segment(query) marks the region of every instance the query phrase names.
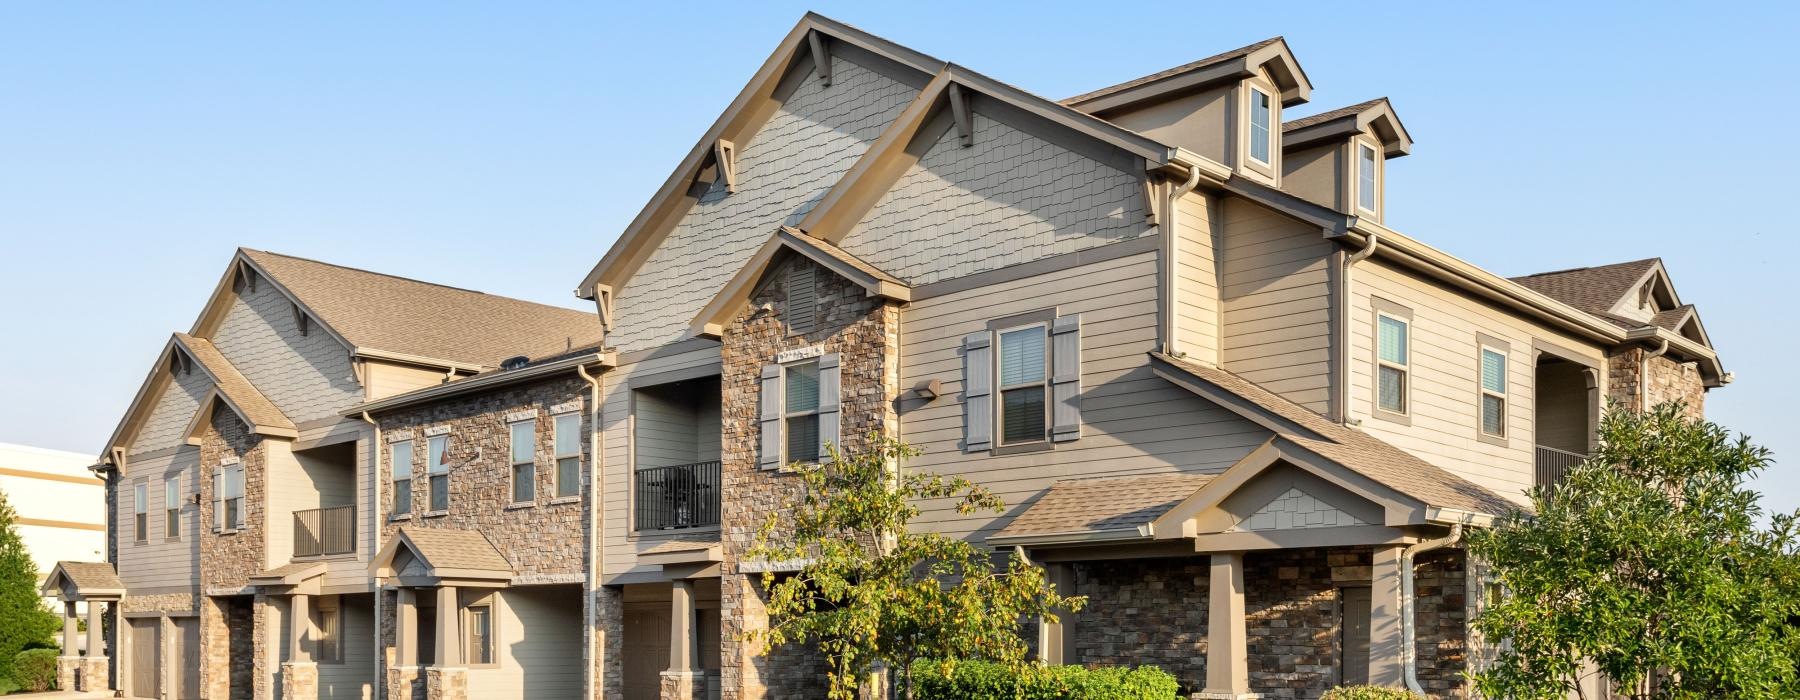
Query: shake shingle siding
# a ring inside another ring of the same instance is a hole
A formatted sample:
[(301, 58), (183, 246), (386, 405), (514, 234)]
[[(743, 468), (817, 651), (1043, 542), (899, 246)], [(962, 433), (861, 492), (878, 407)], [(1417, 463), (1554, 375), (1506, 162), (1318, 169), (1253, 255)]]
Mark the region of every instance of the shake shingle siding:
[(235, 297), (218, 330), (212, 334), (212, 343), (248, 380), (297, 424), (336, 416), (337, 412), (361, 399), (363, 393), (353, 374), (349, 350), (321, 327), (317, 318), (310, 321), (307, 334), (302, 336), (289, 299), (270, 285), (262, 284), (253, 291), (246, 288)]
[(616, 311), (623, 324), (609, 332), (608, 344), (627, 353), (680, 339), (693, 316), (716, 293), (718, 284), (736, 271), (779, 226), (796, 224), (869, 146), (917, 94), (915, 89), (843, 58), (833, 56), (833, 84), (824, 87), (818, 80), (804, 79), (752, 140), (739, 146), (736, 192), (729, 194), (721, 181), (699, 199), (620, 291)]
[[(154, 406), (128, 451), (132, 455), (156, 452), (186, 444), (183, 431), (194, 416), (200, 401), (212, 386), (212, 380), (203, 370), (196, 368), (185, 374), (177, 374), (164, 387)], [(167, 372), (167, 368), (157, 368), (158, 372)]]
[(955, 128), (944, 132), (919, 162), (907, 171), (840, 246), (869, 264), (916, 285), (953, 278), (1133, 238), (1148, 233), (1138, 177), (978, 112), (974, 113), (974, 145), (965, 149)]

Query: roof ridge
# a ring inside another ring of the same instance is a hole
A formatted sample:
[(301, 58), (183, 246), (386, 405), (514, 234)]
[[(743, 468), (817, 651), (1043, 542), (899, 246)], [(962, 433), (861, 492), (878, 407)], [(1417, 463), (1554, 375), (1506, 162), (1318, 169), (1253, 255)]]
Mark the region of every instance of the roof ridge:
[(473, 294), (496, 299), (534, 305), (551, 309), (586, 315), (587, 312), (577, 309), (503, 295), (405, 276), (325, 261), (317, 259), (265, 250), (245, 247), (245, 251), (279, 257), (297, 261), (330, 267), (346, 271), (380, 277), (458, 292)]

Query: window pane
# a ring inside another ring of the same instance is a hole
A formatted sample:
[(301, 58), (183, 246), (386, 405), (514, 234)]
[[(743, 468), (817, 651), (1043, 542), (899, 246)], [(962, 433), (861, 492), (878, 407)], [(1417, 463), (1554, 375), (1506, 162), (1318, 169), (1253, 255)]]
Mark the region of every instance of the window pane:
[(1011, 386), (1019, 384), (1043, 381), (1045, 374), (1045, 336), (1043, 327), (1036, 327), (1001, 333), (1000, 342), (1000, 372), (1001, 386)]
[(447, 472), (447, 436), (435, 436), (428, 439), (428, 473), (440, 473)]
[(1504, 436), (1505, 406), (1505, 400), (1501, 397), (1484, 394), (1482, 398), (1482, 431), (1490, 435)]
[(133, 513), (140, 514), (146, 512), (147, 506), (147, 485), (143, 484), (134, 484)]
[(147, 514), (141, 512), (134, 515), (135, 523), (136, 541), (147, 541)]
[(400, 479), (394, 481), (393, 506), (394, 515), (411, 513), (411, 479)]
[(510, 437), (512, 462), (516, 464), (534, 461), (535, 447), (534, 443), (535, 435), (535, 422), (522, 422), (511, 424)]
[(566, 457), (558, 460), (557, 465), (557, 497), (565, 497), (574, 496), (579, 493), (580, 479), (580, 457)]
[(410, 478), (412, 474), (412, 441), (402, 441), (393, 444), (391, 448), (392, 454), (391, 458), (392, 462), (393, 478), (397, 480)]
[(181, 499), (179, 492), (179, 481), (172, 479), (165, 482), (165, 508), (173, 509), (179, 507), (179, 503)]
[(790, 417), (786, 420), (787, 433), (787, 462), (809, 462), (819, 459), (819, 415), (810, 415)]
[(1378, 404), (1381, 409), (1398, 413), (1404, 413), (1406, 409), (1405, 400), (1405, 386), (1406, 376), (1404, 371), (1389, 366), (1379, 366), (1378, 371), (1379, 392)]
[(556, 416), (554, 426), (554, 437), (556, 456), (580, 455), (580, 415), (573, 413)]
[(1377, 162), (1375, 151), (1366, 144), (1359, 147), (1359, 204), (1362, 208), (1370, 210), (1375, 209), (1376, 181), (1375, 171)]
[(1481, 353), (1481, 382), (1483, 389), (1502, 394), (1506, 393), (1506, 371), (1505, 356), (1495, 351), (1484, 348)]
[(1408, 364), (1407, 351), (1407, 336), (1408, 330), (1406, 322), (1387, 316), (1380, 316), (1378, 326), (1379, 356), (1381, 360), (1403, 365)]
[(235, 467), (225, 471), (225, 493), (228, 498), (242, 498), (244, 494), (244, 472), (242, 467)]
[(226, 529), (235, 529), (239, 527), (240, 522), (239, 507), (242, 499), (234, 498), (225, 501), (225, 518), (224, 520)]
[(469, 640), (470, 662), (476, 664), (492, 664), (492, 655), (489, 641), (491, 637), (491, 620), (490, 609), (485, 606), (468, 608), (469, 626)]
[(513, 466), (513, 502), (525, 502), (534, 500), (535, 494), (535, 484), (534, 480), (535, 472), (533, 465), (527, 463)]
[(448, 475), (437, 475), (430, 477), (428, 484), (430, 491), (430, 510), (434, 512), (443, 512), (448, 510)]
[(787, 366), (785, 376), (785, 384), (786, 412), (793, 413), (817, 410), (819, 406), (819, 371), (816, 363)]
[(317, 661), (326, 662), (336, 662), (341, 660), (338, 652), (339, 626), (339, 611), (335, 610), (320, 611), (318, 622), (318, 638), (316, 646)]
[(1252, 158), (1265, 163), (1270, 162), (1270, 126), (1271, 113), (1269, 96), (1253, 89), (1250, 100), (1251, 104), (1250, 149)]
[(1002, 440), (1007, 443), (1039, 441), (1045, 438), (1045, 403), (1044, 388), (1040, 385), (1002, 391)]

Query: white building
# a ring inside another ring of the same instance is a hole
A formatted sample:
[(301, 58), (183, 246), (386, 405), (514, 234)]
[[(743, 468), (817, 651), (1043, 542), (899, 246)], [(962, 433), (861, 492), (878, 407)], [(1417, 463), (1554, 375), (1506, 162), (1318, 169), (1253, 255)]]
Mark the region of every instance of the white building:
[(101, 561), (106, 558), (105, 485), (86, 468), (95, 462), (91, 455), (0, 442), (0, 489), (17, 514), (16, 526), (36, 564), (40, 585), (59, 560)]

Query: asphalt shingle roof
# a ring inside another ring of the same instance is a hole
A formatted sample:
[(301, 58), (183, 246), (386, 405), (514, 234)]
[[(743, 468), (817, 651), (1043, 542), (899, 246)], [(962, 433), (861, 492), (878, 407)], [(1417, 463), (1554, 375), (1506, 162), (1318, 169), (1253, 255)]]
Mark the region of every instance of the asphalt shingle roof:
[(85, 593), (91, 591), (122, 591), (125, 587), (118, 577), (111, 564), (100, 562), (59, 561), (56, 565), (67, 579), (75, 585), (78, 593)]
[(994, 536), (1003, 537), (1131, 530), (1150, 522), (1209, 482), (1214, 475), (1202, 474), (1165, 474), (1158, 475), (1068, 480), (1058, 482)]
[(194, 337), (184, 333), (175, 333), (177, 340), (214, 380), (218, 390), (234, 405), (247, 414), (243, 417), (255, 425), (283, 428), (292, 430), (296, 427), (283, 412), (236, 369), (208, 340)]
[(402, 527), (399, 532), (406, 537), (420, 557), (434, 569), (461, 569), (491, 571), (513, 571), (513, 566), (485, 535), (478, 531), (443, 528)]
[(1547, 272), (1511, 278), (1514, 282), (1588, 313), (1600, 316), (1624, 325), (1621, 321), (1610, 316), (1608, 312), (1617, 301), (1633, 291), (1634, 284), (1660, 261), (1655, 258), (1606, 265)]
[(1282, 126), (1284, 132), (1289, 132), (1342, 118), (1358, 115), (1364, 111), (1384, 103), (1388, 98), (1380, 97), (1360, 103), (1285, 122)]
[(1112, 94), (1179, 74), (1192, 71), (1246, 55), (1281, 41), (1283, 37), (1277, 36), (1255, 43), (1141, 77), (1062, 100), (1062, 104), (1073, 104)]

